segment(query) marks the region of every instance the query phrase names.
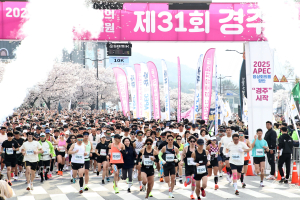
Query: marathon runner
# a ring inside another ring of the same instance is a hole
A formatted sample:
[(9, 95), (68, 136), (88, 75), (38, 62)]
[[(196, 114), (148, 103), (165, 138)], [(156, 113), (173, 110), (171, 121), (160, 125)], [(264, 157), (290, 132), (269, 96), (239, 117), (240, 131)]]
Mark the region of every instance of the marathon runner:
[[(246, 184), (244, 182), (244, 174), (247, 173), (249, 161), (250, 160), (250, 156), (249, 152), (245, 152), (244, 155), (244, 164), (240, 179), (241, 183), (242, 183), (242, 187), (245, 188), (246, 186)], [(251, 145), (249, 140), (247, 139), (245, 139), (244, 132), (245, 131), (240, 130), (239, 133), (239, 138), (240, 142), (244, 142), (250, 149), (250, 150), (252, 149), (252, 145)]]
[(90, 161), (90, 157), (92, 157), (92, 155), (91, 151), (93, 151), (93, 146), (91, 142), (89, 140), (89, 132), (85, 131), (83, 134), (83, 144), (84, 144), (86, 148), (85, 153), (86, 151), (86, 155), (84, 156), (85, 160), (85, 164), (84, 166), (85, 170), (84, 175), (85, 173), (85, 183), (84, 190), (87, 191), (89, 190), (87, 189), (89, 189), (87, 185), (89, 181), (89, 175)]
[[(108, 164), (109, 156), (108, 157), (109, 150), (108, 145), (105, 140), (106, 140), (106, 136), (103, 134), (101, 137), (101, 141), (97, 144), (95, 152), (97, 156), (96, 155), (97, 159), (98, 167), (97, 176), (98, 176), (101, 170), (101, 165), (103, 170), (102, 175), (102, 184), (105, 184), (105, 182), (104, 180), (107, 173), (108, 168)], [(109, 178), (107, 176), (107, 182), (109, 182)]]
[(211, 161), (210, 160), (210, 165), (208, 167), (208, 176), (211, 176), (213, 170), (215, 186), (215, 190), (217, 190), (219, 188), (218, 183), (218, 156), (219, 148), (217, 144), (217, 140), (216, 137), (211, 137), (209, 141), (208, 139), (207, 146), (206, 150), (207, 149), (210, 155)]

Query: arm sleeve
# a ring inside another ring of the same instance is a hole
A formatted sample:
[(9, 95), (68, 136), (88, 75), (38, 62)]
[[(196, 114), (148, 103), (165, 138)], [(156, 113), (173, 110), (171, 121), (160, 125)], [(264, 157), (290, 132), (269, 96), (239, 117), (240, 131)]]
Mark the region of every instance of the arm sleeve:
[(179, 152), (176, 157), (179, 159), (177, 160), (181, 160), (181, 157)]
[(164, 154), (160, 151), (158, 155), (159, 160), (163, 161), (162, 155)]
[(143, 160), (141, 158), (142, 154), (143, 153), (139, 152), (138, 156), (138, 160), (137, 158), (138, 162), (140, 162)]
[(155, 162), (158, 162), (159, 160), (159, 159), (158, 155), (153, 156), (155, 157)]
[(277, 135), (275, 131), (273, 131), (272, 134), (271, 138), (269, 139), (271, 139), (270, 148), (271, 149), (275, 149), (276, 147), (276, 137)]

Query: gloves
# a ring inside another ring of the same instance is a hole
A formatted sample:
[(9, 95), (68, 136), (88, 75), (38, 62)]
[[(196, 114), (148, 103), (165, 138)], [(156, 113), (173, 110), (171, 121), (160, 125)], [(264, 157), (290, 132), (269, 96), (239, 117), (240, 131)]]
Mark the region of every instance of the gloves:
[(174, 159), (175, 163), (178, 163), (178, 159)]
[(162, 162), (163, 165), (167, 163), (166, 162), (164, 159)]
[(243, 149), (239, 149), (239, 152), (244, 152), (244, 150)]

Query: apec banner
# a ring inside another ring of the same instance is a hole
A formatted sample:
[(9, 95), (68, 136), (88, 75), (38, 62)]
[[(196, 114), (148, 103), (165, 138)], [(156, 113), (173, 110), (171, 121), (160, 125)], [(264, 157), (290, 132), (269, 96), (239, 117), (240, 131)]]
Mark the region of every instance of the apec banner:
[(162, 64), (163, 80), (164, 94), (165, 110), (165, 118), (168, 122), (170, 119), (170, 105), (169, 88), (169, 84), (167, 68), (165, 60), (162, 59), (161, 64)]
[(151, 108), (151, 94), (150, 87), (149, 74), (147, 66), (145, 63), (141, 63), (140, 65), (141, 67), (142, 83), (143, 97), (142, 101), (143, 109), (143, 118), (144, 116), (147, 120), (151, 120), (152, 115)]
[(159, 79), (157, 71), (157, 69), (154, 63), (150, 61), (150, 62), (147, 63), (148, 70), (150, 78), (151, 88), (152, 101), (154, 114), (153, 118), (156, 119), (160, 119), (160, 101), (159, 84)]
[(215, 108), (210, 108), (209, 116), (208, 121), (209, 119), (210, 124), (215, 120), (216, 120), (217, 117), (218, 121), (218, 124), (216, 125), (221, 125), (220, 114), (221, 116), (221, 110), (219, 106), (218, 109), (218, 115), (216, 116), (215, 113)]
[(126, 68), (127, 72), (128, 78), (130, 82), (130, 88), (132, 100), (132, 106), (133, 114), (133, 118), (137, 118), (137, 102), (136, 85), (136, 81), (135, 74), (134, 70), (130, 67), (128, 67)]
[(211, 103), (212, 85), (213, 72), (214, 60), (215, 49), (214, 48), (210, 48), (206, 53), (204, 57), (203, 65), (202, 82), (202, 119), (206, 121), (207, 123), (210, 107)]
[(201, 79), (201, 73), (203, 61), (203, 54), (201, 54), (198, 60), (197, 67), (196, 79), (195, 88), (194, 102), (193, 117), (193, 122), (194, 124), (196, 119), (199, 111), (200, 95)]
[(178, 100), (177, 115), (177, 122), (180, 122), (181, 120), (181, 71), (180, 62), (180, 58), (178, 57), (177, 56), (178, 60)]
[(273, 95), (274, 59), (274, 52), (269, 46), (268, 42), (250, 42), (246, 44), (246, 73), (248, 97), (247, 99), (248, 115), (249, 139), (251, 142), (254, 137), (253, 133), (254, 134), (258, 128), (262, 129), (264, 134), (267, 131), (266, 126), (266, 121), (272, 121), (273, 117), (272, 113), (273, 109)]
[(128, 112), (130, 111), (129, 102), (128, 86), (126, 74), (125, 73), (121, 68), (115, 67), (113, 69), (115, 76), (117, 84), (119, 95), (120, 97), (123, 114), (125, 116), (127, 116)]
[(142, 88), (143, 84), (142, 79), (141, 67), (140, 64), (136, 64), (134, 65), (137, 85), (136, 84), (137, 101), (137, 118), (139, 118), (143, 117), (143, 92)]
[[(216, 4), (212, 3), (209, 10), (168, 10), (168, 3), (124, 3), (123, 10), (107, 10), (101, 11), (104, 15), (103, 25), (104, 25), (102, 32), (98, 38), (92, 39), (89, 33), (82, 35), (74, 35), (81, 40), (114, 41), (259, 41), (263, 39), (262, 32), (262, 25), (260, 15), (260, 11), (256, 4), (236, 3)], [(23, 19), (27, 12), (26, 6), (26, 2), (2, 2), (0, 6), (2, 13), (0, 20), (0, 25), (2, 32), (0, 30), (0, 39), (22, 39), (17, 34)], [(97, 25), (97, 20), (94, 24)]]

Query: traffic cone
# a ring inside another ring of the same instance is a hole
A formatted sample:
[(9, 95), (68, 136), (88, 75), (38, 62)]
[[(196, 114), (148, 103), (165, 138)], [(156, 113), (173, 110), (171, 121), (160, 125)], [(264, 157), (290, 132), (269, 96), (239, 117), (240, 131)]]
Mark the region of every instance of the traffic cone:
[(221, 170), (225, 173), (227, 173), (226, 166)]
[(251, 160), (249, 160), (248, 167), (247, 171), (246, 176), (254, 176), (252, 168)]
[(279, 182), (282, 178), (278, 169), (278, 174), (277, 179)]
[(298, 182), (298, 176), (296, 164), (294, 161), (293, 166), (292, 177), (291, 184), (297, 184)]

